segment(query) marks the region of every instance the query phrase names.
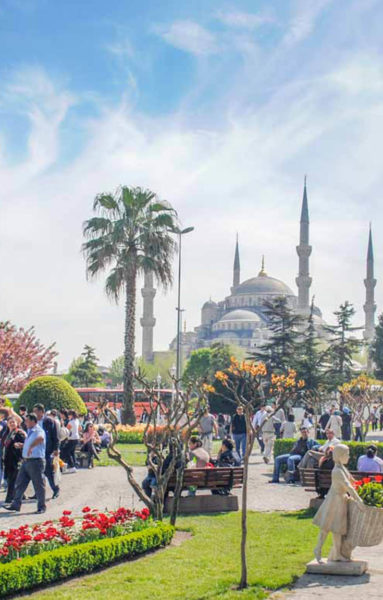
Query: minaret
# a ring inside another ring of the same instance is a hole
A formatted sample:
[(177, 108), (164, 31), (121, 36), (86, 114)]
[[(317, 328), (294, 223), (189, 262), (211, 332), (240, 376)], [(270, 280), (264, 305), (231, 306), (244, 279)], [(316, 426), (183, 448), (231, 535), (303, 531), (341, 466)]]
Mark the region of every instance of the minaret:
[(236, 241), (235, 254), (233, 272), (233, 288), (237, 287), (240, 283), (240, 265), (239, 250), (238, 235), (237, 233)]
[(373, 340), (375, 332), (375, 316), (376, 306), (374, 296), (374, 289), (376, 285), (376, 280), (374, 277), (374, 260), (371, 224), (370, 224), (368, 245), (366, 279), (364, 279), (364, 283), (366, 290), (366, 300), (364, 306), (365, 320), (364, 338), (368, 344)]
[(153, 331), (156, 321), (154, 317), (154, 299), (156, 292), (155, 288), (153, 286), (153, 272), (146, 272), (144, 278), (144, 286), (141, 290), (143, 298), (143, 317), (141, 318), (142, 332), (142, 356), (146, 362), (153, 362)]
[(298, 289), (298, 306), (297, 308), (299, 313), (308, 315), (310, 311), (309, 292), (312, 280), (309, 274), (309, 259), (312, 249), (309, 243), (309, 219), (307, 195), (306, 182), (306, 177), (305, 175), (304, 184), (304, 188), (300, 224), (300, 242), (296, 249), (299, 257), (299, 272), (296, 281)]

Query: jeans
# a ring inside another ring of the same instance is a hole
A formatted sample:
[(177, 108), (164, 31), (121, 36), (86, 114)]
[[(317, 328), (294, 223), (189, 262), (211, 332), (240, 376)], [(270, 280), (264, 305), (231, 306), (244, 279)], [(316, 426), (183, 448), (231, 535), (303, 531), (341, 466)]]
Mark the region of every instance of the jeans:
[(53, 460), (51, 456), (46, 457), (45, 475), (53, 492), (54, 493), (60, 492), (59, 491), (59, 486), (56, 485), (54, 481), (53, 464)]
[(72, 468), (76, 466), (75, 457), (75, 452), (78, 442), (78, 440), (70, 440), (70, 439), (66, 442), (64, 451), (65, 455), (65, 462), (67, 462), (68, 468)]
[(287, 468), (289, 473), (289, 482), (294, 480), (294, 473), (297, 465), (302, 459), (301, 455), (295, 455), (285, 454), (277, 457), (274, 462), (274, 468), (273, 477), (272, 481), (276, 483), (279, 482), (279, 478), (280, 472), (282, 465), (287, 464)]
[(355, 434), (354, 441), (358, 441), (363, 442), (362, 428), (357, 426), (355, 428)]
[(243, 458), (245, 454), (246, 448), (246, 433), (240, 433), (238, 434), (233, 434), (233, 439), (235, 443), (235, 447), (236, 451), (240, 458)]
[(262, 434), (261, 432), (260, 432), (256, 434), (256, 437), (260, 447), (261, 453), (263, 453), (265, 448), (265, 445), (263, 441)]
[(14, 497), (12, 504), (13, 508), (20, 509), (23, 496), (31, 480), (37, 497), (38, 509), (46, 509), (46, 504), (45, 500), (46, 492), (46, 486), (44, 474), (45, 468), (45, 460), (39, 458), (33, 459), (26, 459), (22, 464), (16, 479)]
[(142, 487), (146, 495), (150, 498), (152, 494), (152, 490), (156, 485), (156, 477), (148, 474), (146, 478), (142, 481)]
[(281, 429), (282, 423), (275, 423), (274, 426), (275, 434), (277, 439), (280, 439), (282, 437), (281, 434)]

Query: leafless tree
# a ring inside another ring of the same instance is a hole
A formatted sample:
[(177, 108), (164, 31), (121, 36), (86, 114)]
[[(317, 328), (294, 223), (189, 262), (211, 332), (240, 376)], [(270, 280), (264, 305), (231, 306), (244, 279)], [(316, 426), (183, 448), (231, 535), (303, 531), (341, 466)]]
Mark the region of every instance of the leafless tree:
[(174, 379), (174, 393), (171, 401), (166, 403), (162, 400), (154, 386), (150, 384), (142, 373), (138, 372), (134, 376), (143, 388), (148, 404), (148, 416), (143, 435), (143, 442), (147, 451), (147, 464), (154, 474), (156, 482), (150, 498), (145, 492), (142, 486), (135, 477), (133, 467), (125, 460), (116, 446), (118, 439), (118, 421), (115, 412), (108, 407), (106, 402), (102, 403), (100, 408), (105, 420), (111, 427), (112, 441), (107, 451), (109, 456), (124, 468), (130, 485), (139, 498), (149, 509), (156, 520), (162, 520), (167, 489), (170, 477), (175, 473), (176, 479), (176, 485), (174, 493), (174, 500), (171, 515), (171, 523), (175, 525), (178, 509), (179, 499), (181, 494), (184, 470), (186, 465), (187, 449), (188, 440), (198, 425), (207, 404), (209, 388), (206, 384), (199, 382), (190, 383), (185, 390), (180, 388), (180, 382)]

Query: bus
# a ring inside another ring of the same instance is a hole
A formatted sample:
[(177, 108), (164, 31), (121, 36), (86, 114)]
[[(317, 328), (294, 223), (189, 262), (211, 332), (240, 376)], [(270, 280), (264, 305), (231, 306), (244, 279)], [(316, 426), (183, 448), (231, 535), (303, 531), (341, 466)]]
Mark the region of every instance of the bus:
[[(120, 388), (82, 388), (75, 388), (89, 410), (95, 409), (99, 404), (101, 402), (107, 401), (109, 407), (115, 410), (120, 409), (123, 403), (123, 390)], [(134, 406), (136, 417), (139, 420), (144, 409), (149, 410), (149, 401), (144, 389), (135, 389), (134, 393), (135, 397), (134, 402)], [(157, 391), (162, 403), (165, 405), (170, 404), (171, 400), (172, 400), (173, 390), (169, 389), (161, 389)]]

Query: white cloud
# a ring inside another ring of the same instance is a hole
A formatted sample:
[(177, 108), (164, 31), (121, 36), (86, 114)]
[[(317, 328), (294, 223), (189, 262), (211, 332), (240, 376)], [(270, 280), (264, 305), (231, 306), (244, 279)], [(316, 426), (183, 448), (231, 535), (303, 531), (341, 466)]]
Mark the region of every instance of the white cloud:
[(326, 8), (334, 1), (332, 0), (294, 0), (291, 21), (286, 35), (284, 40), (286, 45), (292, 45), (301, 42), (309, 36), (313, 30), (318, 19)]
[(162, 38), (171, 45), (181, 50), (197, 56), (203, 56), (216, 53), (219, 49), (214, 35), (209, 31), (194, 21), (187, 20), (173, 22), (167, 29), (157, 29), (161, 34)]
[(254, 29), (266, 24), (274, 23), (274, 19), (271, 15), (264, 13), (251, 13), (235, 10), (231, 10), (229, 11), (219, 11), (217, 14), (217, 19), (221, 22), (230, 27), (242, 29)]

